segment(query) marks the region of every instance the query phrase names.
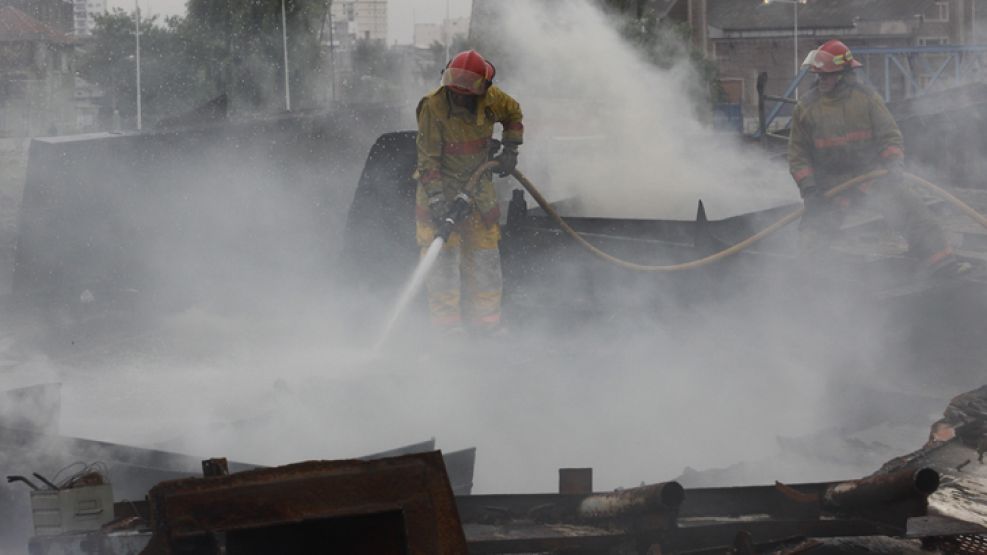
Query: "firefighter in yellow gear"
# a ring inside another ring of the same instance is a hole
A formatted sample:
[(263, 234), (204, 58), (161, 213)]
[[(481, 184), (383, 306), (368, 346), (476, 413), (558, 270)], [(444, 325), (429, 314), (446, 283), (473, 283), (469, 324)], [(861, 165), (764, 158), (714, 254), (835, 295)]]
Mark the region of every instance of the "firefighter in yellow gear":
[(469, 216), (457, 225), (441, 252), (426, 281), (427, 296), (430, 316), (435, 327), (448, 332), (460, 332), (469, 326), (481, 332), (493, 332), (501, 329), (502, 277), (498, 244), (500, 239), (500, 211), (491, 176), (484, 176), (473, 190), (465, 190), (471, 174), (489, 159), (492, 152), (494, 124), (502, 124), (502, 152), (494, 159), (500, 162), (499, 175), (506, 176), (516, 167), (518, 146), (523, 142), (522, 110), (515, 100), (492, 83), (495, 71), (493, 65), (471, 49), (456, 55), (443, 71), (442, 86), (426, 95), (418, 105), (416, 224), (416, 238), (423, 255), (436, 237), (437, 223), (443, 219), (454, 199), (463, 194), (470, 199), (471, 210)]
[[(841, 226), (847, 208), (866, 194), (893, 230), (901, 234), (907, 240), (910, 255), (924, 261), (933, 272), (955, 263), (944, 232), (920, 197), (903, 184), (903, 139), (900, 130), (880, 96), (872, 89), (858, 82), (851, 70), (861, 66), (844, 43), (831, 39), (807, 57), (808, 68), (818, 76), (816, 87), (800, 99), (793, 112), (788, 152), (790, 170), (806, 205), (800, 228), (803, 251), (817, 251)], [(824, 192), (849, 179), (882, 167), (888, 168), (888, 174), (873, 185), (866, 184), (834, 199), (824, 199)]]

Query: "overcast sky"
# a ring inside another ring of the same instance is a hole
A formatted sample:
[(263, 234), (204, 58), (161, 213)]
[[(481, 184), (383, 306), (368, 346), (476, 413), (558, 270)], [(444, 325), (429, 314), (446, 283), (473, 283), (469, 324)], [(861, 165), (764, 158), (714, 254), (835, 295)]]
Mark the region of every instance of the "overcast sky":
[[(455, 18), (468, 15), (472, 4), (472, 0), (388, 0), (389, 28), (389, 43), (396, 42), (406, 44), (412, 41), (414, 22), (438, 22), (445, 17), (447, 6), (451, 17)], [(167, 15), (184, 15), (186, 0), (139, 0), (143, 12)], [(109, 7), (120, 7), (130, 10), (134, 5), (134, 0), (108, 0)]]

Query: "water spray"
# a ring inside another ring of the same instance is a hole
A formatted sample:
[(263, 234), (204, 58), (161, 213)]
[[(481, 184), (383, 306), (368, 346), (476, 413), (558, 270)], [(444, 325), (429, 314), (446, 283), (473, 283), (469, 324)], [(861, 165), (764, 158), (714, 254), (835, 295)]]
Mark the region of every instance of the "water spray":
[[(636, 271), (655, 272), (688, 270), (708, 265), (741, 251), (800, 217), (805, 209), (800, 207), (761, 231), (734, 245), (706, 257), (684, 263), (652, 266), (625, 261), (604, 252), (587, 241), (564, 221), (528, 179), (515, 168), (511, 173), (532, 195), (541, 208), (558, 223), (561, 228), (581, 245), (596, 256), (618, 266)], [(456, 225), (468, 216), (470, 209), (470, 199), (465, 193), (460, 193), (455, 199), (450, 209), (440, 223), (434, 240), (420, 260), (417, 268), (402, 293), (375, 347), (375, 351), (379, 351), (399, 318), (412, 298), (418, 293), (429, 271), (436, 261), (443, 246)], [(987, 229), (987, 219), (954, 196), (935, 185), (913, 174), (905, 174), (907, 178), (938, 194), (959, 208)], [(827, 198), (831, 198), (846, 190), (885, 175), (888, 170), (878, 169), (848, 180), (824, 193)], [(473, 187), (481, 176), (498, 165), (498, 161), (489, 161), (477, 168), (467, 184), (467, 188)]]
[(382, 333), (374, 347), (374, 352), (379, 352), (402, 314), (411, 300), (417, 295), (424, 283), (427, 276), (456, 225), (467, 217), (472, 209), (469, 196), (464, 193), (459, 193), (455, 198), (450, 208), (439, 224), (435, 237), (421, 258), (414, 272), (402, 292), (386, 324)]

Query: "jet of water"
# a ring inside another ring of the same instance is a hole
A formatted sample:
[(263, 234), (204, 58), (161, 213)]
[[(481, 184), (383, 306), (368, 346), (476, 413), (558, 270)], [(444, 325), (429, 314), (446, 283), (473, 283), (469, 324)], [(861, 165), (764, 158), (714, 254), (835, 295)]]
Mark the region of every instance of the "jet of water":
[(402, 292), (384, 328), (382, 333), (374, 347), (374, 352), (379, 352), (386, 341), (397, 322), (409, 303), (415, 296), (421, 288), (428, 273), (437, 259), (445, 241), (440, 235), (433, 241), (424, 255), (420, 260), (417, 267)]

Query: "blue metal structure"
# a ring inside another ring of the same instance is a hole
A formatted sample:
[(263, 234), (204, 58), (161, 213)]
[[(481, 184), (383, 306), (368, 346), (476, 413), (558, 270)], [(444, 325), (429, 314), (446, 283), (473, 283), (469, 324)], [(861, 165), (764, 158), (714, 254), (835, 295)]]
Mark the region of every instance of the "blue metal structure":
[[(928, 93), (987, 79), (987, 45), (944, 45), (934, 46), (872, 48), (853, 48), (855, 58), (863, 60), (864, 66), (858, 73), (882, 94), (886, 102), (921, 96)], [(784, 93), (783, 98), (790, 99), (799, 85), (809, 72), (807, 67), (803, 66), (796, 77), (791, 81)], [(765, 129), (770, 129), (771, 124), (779, 115), (787, 102), (778, 99), (765, 118)], [(790, 123), (786, 123), (783, 129), (787, 129)], [(875, 65), (874, 58), (881, 61)]]

